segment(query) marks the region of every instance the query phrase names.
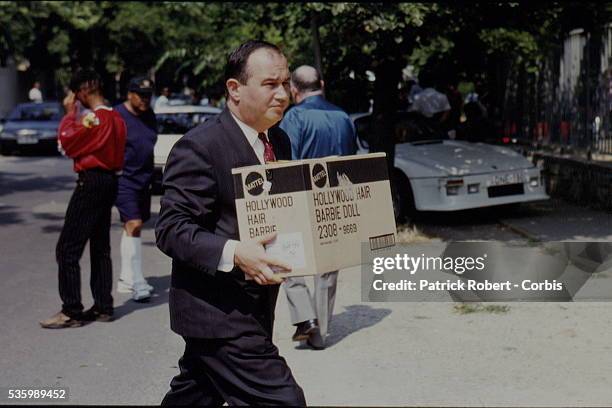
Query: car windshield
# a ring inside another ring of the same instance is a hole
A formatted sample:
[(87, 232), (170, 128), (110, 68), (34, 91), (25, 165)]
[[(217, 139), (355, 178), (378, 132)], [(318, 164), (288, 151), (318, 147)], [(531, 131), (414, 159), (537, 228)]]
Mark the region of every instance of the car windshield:
[(398, 112), (396, 121), (395, 132), (396, 141), (399, 143), (407, 142), (423, 144), (427, 143), (438, 142), (449, 139), (448, 133), (444, 129), (440, 122), (433, 118), (429, 118), (414, 112)]
[[(395, 143), (403, 143), (407, 142), (416, 143), (431, 143), (449, 139), (448, 135), (436, 121), (414, 112), (407, 112), (401, 111), (396, 113), (393, 119), (395, 123), (393, 127), (394, 131), (394, 139)], [(355, 124), (360, 141), (365, 145), (371, 144), (376, 136), (373, 115), (368, 115), (355, 120)]]
[(62, 111), (59, 104), (25, 104), (23, 105), (19, 105), (13, 109), (7, 119), (11, 121), (57, 121), (61, 120)]
[(215, 115), (211, 113), (193, 112), (187, 113), (160, 113), (156, 114), (158, 126), (158, 134), (184, 134), (199, 124), (204, 122), (211, 117)]

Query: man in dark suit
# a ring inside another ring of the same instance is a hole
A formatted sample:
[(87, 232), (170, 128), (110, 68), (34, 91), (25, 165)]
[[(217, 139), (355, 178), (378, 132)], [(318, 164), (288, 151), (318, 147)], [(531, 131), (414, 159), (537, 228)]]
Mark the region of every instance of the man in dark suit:
[(291, 159), (291, 147), (287, 135), (277, 126), (289, 101), (289, 74), (286, 58), (276, 46), (262, 41), (247, 41), (229, 55), (225, 72), (227, 107), (221, 114), (190, 131), (175, 144), (168, 158), (163, 181), (165, 191), (156, 228), (157, 246), (173, 259), (171, 287), (169, 297), (171, 328), (186, 341), (185, 353), (179, 361), (180, 374), (171, 381), (171, 389), (164, 398), (162, 405), (221, 405), (224, 401), (231, 405), (305, 405), (304, 394), (272, 341), (272, 331), (275, 305), (282, 274), (274, 274), (272, 267), (290, 270), (289, 266), (265, 253), (264, 244), (273, 240), (275, 235), (265, 237), (259, 242), (239, 241), (231, 168)]

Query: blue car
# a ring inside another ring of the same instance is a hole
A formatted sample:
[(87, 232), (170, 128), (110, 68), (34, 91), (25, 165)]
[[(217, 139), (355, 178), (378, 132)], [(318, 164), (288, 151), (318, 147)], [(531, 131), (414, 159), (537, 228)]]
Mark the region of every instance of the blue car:
[(3, 155), (9, 155), (15, 151), (33, 150), (34, 148), (43, 149), (50, 152), (57, 152), (57, 132), (63, 113), (62, 105), (58, 102), (44, 102), (40, 103), (26, 103), (18, 104), (6, 118), (0, 124), (0, 153)]

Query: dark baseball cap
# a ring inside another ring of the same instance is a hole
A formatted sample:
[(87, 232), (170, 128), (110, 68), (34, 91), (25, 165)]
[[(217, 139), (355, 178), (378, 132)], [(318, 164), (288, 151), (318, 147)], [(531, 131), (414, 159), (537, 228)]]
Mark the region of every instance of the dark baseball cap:
[(131, 79), (128, 86), (128, 91), (137, 93), (143, 96), (152, 96), (154, 89), (154, 84), (151, 80), (146, 77), (136, 77)]

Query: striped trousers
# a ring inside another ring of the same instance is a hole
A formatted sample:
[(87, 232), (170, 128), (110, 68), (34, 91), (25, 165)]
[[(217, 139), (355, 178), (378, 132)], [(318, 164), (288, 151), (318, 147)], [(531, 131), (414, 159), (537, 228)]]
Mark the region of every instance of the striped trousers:
[(56, 258), (58, 265), (59, 295), (63, 303), (62, 312), (71, 317), (76, 317), (84, 310), (81, 301), (81, 278), (79, 262), (88, 240), (90, 248), (91, 273), (90, 286), (94, 300), (94, 305), (99, 312), (106, 313), (112, 312), (113, 307), (112, 288), (112, 263), (110, 255), (110, 236), (111, 210), (117, 194), (117, 176), (111, 172), (104, 170), (93, 169), (79, 172), (77, 184), (71, 198), (66, 212), (64, 225), (60, 234), (56, 249)]

